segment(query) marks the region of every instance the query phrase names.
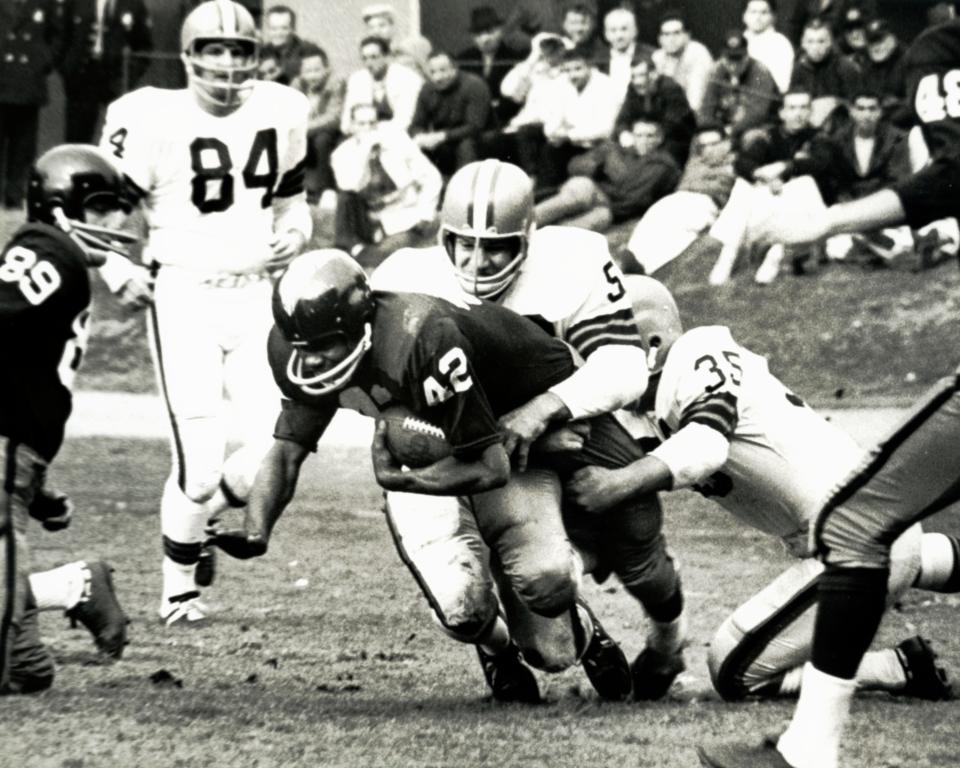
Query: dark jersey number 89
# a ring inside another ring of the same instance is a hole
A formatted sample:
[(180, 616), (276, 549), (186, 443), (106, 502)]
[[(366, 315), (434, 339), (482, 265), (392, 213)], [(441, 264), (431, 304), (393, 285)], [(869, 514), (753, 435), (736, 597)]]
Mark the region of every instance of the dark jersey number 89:
[[(202, 213), (223, 212), (230, 208), (235, 198), (235, 180), (232, 174), (233, 165), (228, 146), (217, 138), (197, 138), (190, 144), (191, 164), (193, 172), (191, 202)], [(278, 177), (278, 155), (276, 129), (270, 128), (259, 131), (255, 137), (242, 174), (244, 185), (249, 189), (261, 188), (265, 190), (261, 200), (261, 207), (268, 208), (273, 198), (273, 189)], [(215, 194), (211, 195), (210, 182), (220, 182)], [(256, 172), (266, 156), (266, 170), (261, 173)], [(209, 164), (212, 152), (216, 157), (216, 164)]]

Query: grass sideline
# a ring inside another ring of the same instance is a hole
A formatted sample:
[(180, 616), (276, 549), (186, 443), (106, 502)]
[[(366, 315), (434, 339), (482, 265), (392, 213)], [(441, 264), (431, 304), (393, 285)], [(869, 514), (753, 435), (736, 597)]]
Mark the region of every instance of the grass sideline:
[[(736, 340), (769, 358), (771, 369), (800, 395), (818, 405), (867, 404), (908, 404), (940, 377), (951, 373), (960, 359), (956, 352), (960, 311), (960, 274), (953, 260), (919, 274), (896, 270), (866, 271), (858, 267), (832, 266), (812, 275), (797, 277), (786, 273), (770, 286), (755, 286), (744, 269), (727, 285), (716, 289), (705, 282), (716, 253), (713, 249), (694, 247), (658, 276), (674, 291), (687, 327), (702, 324), (730, 325)], [(143, 316), (126, 314), (97, 278), (94, 285), (94, 324), (87, 357), (77, 382), (81, 389), (147, 392), (156, 390), (146, 342)], [(0, 236), (5, 241), (23, 217), (0, 211)], [(629, 226), (620, 226), (608, 235), (613, 253), (628, 239)], [(328, 226), (321, 221), (314, 245), (320, 245)]]
[[(168, 464), (165, 443), (80, 439), (68, 441), (52, 472), (51, 483), (70, 491), (79, 508), (72, 529), (57, 535), (31, 530), (34, 563), (41, 568), (79, 557), (103, 557), (115, 565), (118, 593), (133, 621), (126, 657), (117, 664), (99, 666), (86, 631), (70, 629), (56, 612), (41, 615), (41, 628), (58, 656), (58, 678), (52, 691), (2, 700), (1, 768), (111, 768), (115, 766), (284, 766), (366, 768), (370, 766), (511, 766), (688, 768), (697, 764), (692, 745), (709, 738), (759, 738), (784, 726), (793, 703), (725, 705), (710, 691), (705, 669), (705, 644), (723, 617), (789, 563), (777, 543), (738, 524), (728, 514), (692, 493), (666, 496), (667, 532), (683, 570), (690, 620), (689, 669), (668, 701), (648, 705), (599, 703), (578, 668), (550, 677), (538, 675), (548, 703), (537, 707), (500, 706), (488, 701), (473, 650), (444, 638), (428, 617), (426, 603), (394, 552), (364, 450), (322, 449), (308, 461), (298, 497), (279, 525), (267, 557), (245, 563), (221, 557), (218, 582), (206, 595), (218, 613), (208, 628), (170, 632), (159, 626), (154, 615), (159, 587), (159, 529), (156, 503)], [(960, 741), (956, 728), (960, 705), (907, 702), (876, 694), (857, 700), (844, 768), (956, 767)], [(893, 643), (919, 632), (932, 639), (947, 667), (960, 670), (960, 637), (956, 632), (957, 596), (913, 592), (885, 620), (880, 643)], [(607, 627), (631, 657), (641, 649), (645, 628), (639, 610), (612, 579), (600, 587), (588, 583), (585, 591)], [(960, 518), (947, 514), (935, 522), (946, 531), (960, 532)], [(151, 682), (164, 669), (169, 677)]]

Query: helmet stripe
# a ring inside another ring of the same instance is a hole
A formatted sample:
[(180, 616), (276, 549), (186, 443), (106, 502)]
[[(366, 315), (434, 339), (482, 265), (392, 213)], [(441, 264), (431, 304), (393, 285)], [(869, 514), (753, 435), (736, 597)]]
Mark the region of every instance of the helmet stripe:
[(492, 213), (493, 209), (493, 194), (500, 163), (496, 159), (483, 161), (478, 169), (473, 188), (473, 208), (471, 226), (475, 233), (485, 233), (493, 223)]
[(222, 30), (225, 36), (233, 36), (237, 35), (237, 15), (232, 0), (221, 0), (218, 3), (218, 9), (220, 13)]

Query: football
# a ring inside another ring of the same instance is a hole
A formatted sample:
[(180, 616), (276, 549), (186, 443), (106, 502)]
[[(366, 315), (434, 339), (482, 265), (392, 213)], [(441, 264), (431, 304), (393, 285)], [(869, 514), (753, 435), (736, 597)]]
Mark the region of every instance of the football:
[(386, 444), (392, 456), (401, 464), (413, 468), (425, 467), (450, 455), (452, 451), (442, 429), (414, 415), (410, 409), (402, 405), (394, 405), (384, 409), (381, 415), (386, 422)]

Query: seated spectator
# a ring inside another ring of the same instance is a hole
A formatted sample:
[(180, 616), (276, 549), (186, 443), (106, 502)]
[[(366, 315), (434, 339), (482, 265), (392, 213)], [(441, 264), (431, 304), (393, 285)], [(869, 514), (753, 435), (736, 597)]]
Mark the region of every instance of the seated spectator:
[(801, 40), (802, 53), (796, 61), (791, 79), (791, 90), (802, 90), (810, 93), (813, 99), (812, 125), (820, 127), (840, 104), (848, 104), (860, 84), (860, 73), (856, 66), (833, 48), (833, 36), (829, 26), (819, 18), (808, 23)]
[[(908, 148), (905, 135), (884, 117), (880, 94), (864, 89), (853, 99), (850, 124), (834, 135), (822, 137), (817, 143), (828, 155), (828, 171), (820, 185), (827, 203), (854, 200), (891, 186), (911, 173)], [(831, 237), (826, 244), (826, 256), (831, 259), (857, 259), (877, 266), (886, 265), (899, 256), (911, 254), (916, 246), (918, 251), (919, 267), (927, 266), (956, 251), (956, 226), (951, 222), (935, 222), (914, 234), (907, 226), (887, 228), (881, 231)]]
[(274, 57), (278, 62), (283, 73), (275, 80), (284, 84), (290, 84), (299, 74), (301, 61), (305, 47), (315, 51), (316, 45), (302, 40), (296, 33), (297, 15), (293, 9), (285, 5), (275, 5), (268, 9), (265, 16), (264, 35), (265, 41), (261, 49), (261, 59)]
[(854, 6), (847, 10), (843, 19), (840, 36), (837, 41), (837, 46), (842, 55), (846, 56), (859, 66), (860, 54), (866, 54), (867, 41), (866, 32), (867, 18), (859, 7)]
[(701, 234), (716, 221), (719, 212), (727, 202), (736, 178), (731, 142), (726, 136), (722, 127), (714, 125), (699, 128), (692, 142), (690, 156), (675, 191), (653, 204), (636, 225), (625, 249), (619, 256), (621, 268), (630, 273), (652, 274), (675, 259)]
[(562, 68), (563, 53), (573, 45), (563, 37), (549, 33), (540, 33), (534, 38), (529, 56), (510, 70), (501, 82), (501, 95), (518, 105), (519, 110), (502, 132), (489, 132), (484, 135), (483, 156), (514, 162), (532, 177), (536, 176), (541, 146), (544, 140), (543, 126), (554, 121), (567, 83)]
[(591, 66), (597, 67), (603, 62), (607, 55), (607, 48), (598, 31), (596, 8), (589, 4), (574, 2), (568, 6), (563, 16), (561, 32), (575, 47), (579, 47), (586, 52), (587, 59)]
[(674, 10), (664, 13), (660, 20), (658, 41), (660, 47), (651, 55), (658, 71), (677, 82), (684, 90), (691, 108), (696, 112), (700, 110), (714, 62), (709, 50), (700, 41), (692, 40), (682, 13)]
[(451, 56), (443, 51), (433, 53), (428, 60), (429, 81), (421, 89), (409, 131), (416, 143), (443, 175), (450, 176), (462, 166), (477, 159), (477, 143), (488, 122), (491, 102), (489, 90), (483, 79), (476, 75), (459, 71)]
[(850, 9), (855, 8), (860, 10), (864, 18), (869, 19), (877, 15), (877, 0), (796, 0), (790, 20), (789, 25), (788, 37), (794, 45), (798, 45), (807, 26), (813, 19), (820, 19), (829, 28), (834, 39), (839, 39), (843, 31), (843, 23)]
[(654, 50), (648, 45), (638, 42), (636, 18), (631, 10), (624, 8), (615, 8), (607, 13), (604, 19), (604, 37), (608, 45), (597, 65), (599, 70), (609, 75), (621, 93), (625, 93), (630, 82), (632, 62), (641, 55), (649, 59)]
[(490, 128), (501, 131), (519, 111), (520, 104), (501, 95), (501, 85), (508, 72), (530, 54), (529, 48), (514, 46), (506, 42), (503, 35), (503, 21), (493, 7), (485, 5), (472, 9), (470, 19), (470, 33), (475, 44), (457, 55), (461, 72), (477, 75), (485, 80), (491, 96), (491, 113)]
[(342, 78), (335, 76), (330, 69), (328, 56), (323, 49), (317, 48), (315, 52), (308, 52), (302, 57), (299, 75), (290, 85), (305, 94), (310, 106), (307, 128), (307, 161), (306, 186), (308, 199), (312, 202), (319, 201), (322, 208), (333, 208), (336, 184), (330, 164), (330, 156), (341, 137), (340, 126), (345, 86)]
[[(542, 33), (563, 34), (563, 24), (567, 9), (571, 4), (571, 0), (514, 0), (510, 4), (511, 9), (504, 26), (504, 34), (512, 44), (530, 45), (534, 37)], [(589, 13), (596, 19), (597, 5), (595, 0), (581, 0), (580, 4), (586, 7)]]
[(269, 53), (260, 57), (258, 65), (257, 75), (258, 79), (273, 82), (280, 82), (284, 76), (284, 72), (280, 64), (280, 61), (275, 53)]
[(351, 112), (355, 104), (372, 104), (376, 107), (379, 122), (391, 122), (403, 131), (408, 130), (413, 117), (423, 80), (416, 72), (401, 64), (390, 61), (387, 43), (380, 37), (366, 36), (359, 44), (363, 68), (353, 72), (347, 81), (341, 125), (341, 131), (348, 135), (352, 127)]
[(948, 22), (958, 16), (958, 11), (954, 0), (945, 1), (938, 0), (928, 5), (926, 11), (928, 26), (934, 26)]
[(386, 42), (392, 48), (394, 41), (396, 16), (394, 8), (388, 3), (379, 3), (366, 6), (361, 10), (361, 17), (366, 28), (366, 35), (378, 37)]
[(866, 29), (867, 45), (865, 53), (858, 58), (860, 65), (863, 89), (880, 94), (885, 117), (896, 120), (900, 124), (906, 126), (912, 122), (912, 111), (906, 103), (907, 95), (906, 79), (903, 59), (906, 52), (884, 19), (875, 19), (869, 23)]
[(539, 149), (536, 178), (540, 189), (549, 189), (562, 183), (568, 176), (567, 167), (570, 160), (609, 138), (612, 133), (615, 119), (623, 97), (609, 77), (590, 65), (587, 50), (579, 47), (564, 51), (562, 67), (564, 78), (558, 83), (556, 108), (545, 116), (542, 135), (536, 139)]
[(542, 225), (561, 223), (602, 232), (612, 224), (642, 215), (651, 205), (675, 189), (680, 176), (680, 170), (674, 158), (662, 148), (664, 128), (652, 118), (640, 118), (633, 125), (633, 141), (628, 149), (611, 140), (606, 141), (570, 162), (571, 178), (564, 183), (557, 194), (538, 203), (535, 208), (535, 219)]
[[(710, 284), (722, 284), (728, 280), (741, 250), (752, 246), (749, 235), (751, 222), (759, 220), (773, 207), (778, 198), (798, 201), (799, 210), (805, 210), (804, 201), (815, 199), (822, 204), (821, 196), (814, 177), (824, 173), (823, 154), (810, 152), (811, 143), (818, 131), (811, 125), (812, 101), (810, 93), (791, 89), (783, 97), (778, 123), (746, 132), (739, 143), (735, 165), (737, 177), (730, 196), (709, 233), (722, 243), (722, 250), (710, 276)], [(769, 249), (754, 278), (757, 283), (768, 283), (775, 279), (785, 254), (782, 244), (774, 244)]]
[(723, 125), (729, 135), (738, 136), (748, 129), (765, 125), (780, 97), (779, 90), (770, 72), (763, 64), (748, 56), (746, 41), (741, 32), (735, 30), (727, 34), (721, 56), (712, 69), (702, 105), (698, 117), (700, 123)]
[(426, 77), (426, 61), (432, 48), (430, 43), (423, 35), (415, 34), (398, 40), (396, 36), (396, 12), (392, 5), (385, 3), (377, 3), (363, 7), (361, 17), (364, 23), (367, 36), (377, 37), (385, 41), (394, 61), (405, 65)]
[(764, 64), (773, 76), (781, 93), (785, 92), (789, 87), (794, 61), (794, 49), (788, 38), (775, 29), (776, 11), (776, 0), (745, 0), (743, 18), (748, 55)]
[(433, 227), (442, 187), (441, 175), (406, 133), (393, 124), (379, 121), (376, 107), (370, 104), (356, 104), (350, 110), (350, 136), (333, 151), (331, 162), (338, 188), (335, 237), (336, 246), (357, 256), (370, 244), (380, 244), (379, 248), (366, 252), (366, 259), (360, 259), (364, 266), (372, 266), (378, 257), (418, 240)]
[(614, 137), (627, 147), (632, 139), (632, 125), (639, 116), (653, 116), (664, 129), (664, 148), (671, 153), (680, 165), (686, 162), (691, 140), (697, 125), (695, 114), (688, 103), (683, 89), (672, 79), (657, 72), (651, 58), (642, 56), (635, 60), (631, 69), (631, 83), (615, 122)]

